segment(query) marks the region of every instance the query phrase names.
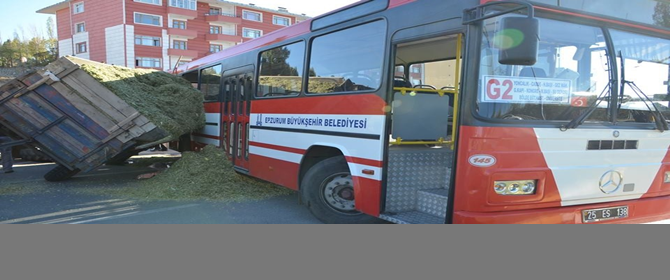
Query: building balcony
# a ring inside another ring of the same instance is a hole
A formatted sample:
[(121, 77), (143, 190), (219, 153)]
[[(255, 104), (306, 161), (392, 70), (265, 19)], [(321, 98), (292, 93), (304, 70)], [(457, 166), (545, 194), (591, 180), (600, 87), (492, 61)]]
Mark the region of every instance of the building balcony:
[(190, 59), (198, 58), (198, 52), (194, 50), (173, 49), (172, 49), (168, 49), (168, 55), (171, 56), (180, 56), (186, 58), (192, 58)]
[(237, 35), (223, 34), (206, 34), (206, 40), (211, 41), (220, 41), (239, 42), (242, 38), (242, 37)]
[(167, 13), (169, 14), (176, 15), (190, 19), (194, 19), (197, 18), (198, 14), (197, 10), (193, 10), (176, 7), (170, 6), (168, 5), (167, 9)]
[(177, 36), (192, 39), (196, 38), (198, 33), (196, 30), (185, 29), (173, 28), (168, 28), (167, 31), (168, 35), (173, 36)]
[(206, 21), (210, 23), (221, 24), (229, 23), (234, 24), (241, 24), (243, 19), (234, 15), (222, 14), (206, 14), (205, 17)]

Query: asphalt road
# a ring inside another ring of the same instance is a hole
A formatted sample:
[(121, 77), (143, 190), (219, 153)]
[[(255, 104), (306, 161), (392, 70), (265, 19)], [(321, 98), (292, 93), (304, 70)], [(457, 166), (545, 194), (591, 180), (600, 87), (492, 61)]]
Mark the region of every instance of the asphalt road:
[(55, 166), (53, 164), (18, 162), (15, 166), (15, 173), (8, 174), (0, 173), (0, 224), (303, 224), (320, 223), (308, 210), (305, 206), (299, 204), (297, 194), (273, 198), (265, 200), (239, 203), (233, 203), (202, 201), (180, 202), (169, 201), (155, 202), (145, 202), (124, 198), (95, 196), (77, 193), (75, 188), (86, 187), (123, 186), (134, 183), (138, 175), (153, 171), (153, 169), (123, 166), (104, 166), (91, 173), (79, 175), (64, 183), (48, 183), (41, 177)]

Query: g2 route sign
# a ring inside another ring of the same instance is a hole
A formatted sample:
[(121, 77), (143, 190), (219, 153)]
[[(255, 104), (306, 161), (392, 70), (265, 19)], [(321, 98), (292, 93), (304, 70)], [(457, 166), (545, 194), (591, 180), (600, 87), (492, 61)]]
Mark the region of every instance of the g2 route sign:
[(483, 92), (479, 101), (486, 103), (510, 103), (533, 104), (571, 104), (572, 85), (570, 80), (519, 77), (501, 76), (483, 76), (481, 89)]

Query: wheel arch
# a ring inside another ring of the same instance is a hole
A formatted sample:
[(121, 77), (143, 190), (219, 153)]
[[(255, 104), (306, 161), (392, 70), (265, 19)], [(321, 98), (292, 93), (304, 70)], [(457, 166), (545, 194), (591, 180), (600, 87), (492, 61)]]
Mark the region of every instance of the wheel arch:
[(298, 179), (298, 187), (300, 192), (302, 192), (301, 185), (304, 177), (308, 170), (320, 162), (329, 158), (339, 156), (346, 157), (346, 151), (340, 147), (335, 146), (337, 145), (319, 144), (315, 144), (310, 147), (306, 152), (301, 160)]

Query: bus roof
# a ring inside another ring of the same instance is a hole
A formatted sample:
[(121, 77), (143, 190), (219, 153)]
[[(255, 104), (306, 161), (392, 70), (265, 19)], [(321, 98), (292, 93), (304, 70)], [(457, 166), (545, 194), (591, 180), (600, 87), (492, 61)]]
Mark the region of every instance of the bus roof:
[(278, 30), (256, 39), (231, 47), (219, 52), (193, 61), (181, 66), (176, 70), (175, 74), (179, 74), (195, 70), (205, 66), (213, 64), (226, 58), (232, 57), (249, 51), (280, 42), (287, 41), (291, 39), (311, 32), (312, 22), (336, 13), (342, 11), (347, 10), (362, 4), (374, 1), (389, 1), (388, 9), (403, 5), (412, 2), (419, 0), (362, 0), (352, 4), (319, 16), (313, 19), (309, 19), (294, 25)]

